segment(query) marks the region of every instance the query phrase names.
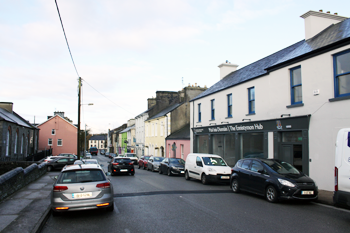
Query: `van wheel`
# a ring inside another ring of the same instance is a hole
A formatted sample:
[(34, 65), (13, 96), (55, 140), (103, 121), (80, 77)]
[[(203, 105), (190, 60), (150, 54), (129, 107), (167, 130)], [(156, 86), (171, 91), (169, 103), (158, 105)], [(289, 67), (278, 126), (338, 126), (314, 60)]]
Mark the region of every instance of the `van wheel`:
[(202, 184), (204, 185), (208, 184), (207, 178), (205, 174), (203, 172), (201, 179)]
[(187, 170), (185, 173), (185, 178), (186, 180), (190, 180), (190, 178)]
[(271, 185), (267, 187), (266, 191), (265, 195), (266, 193), (266, 197), (267, 201), (272, 202), (272, 203), (277, 202), (278, 198), (278, 195), (276, 189)]
[(234, 193), (238, 193), (239, 191), (239, 184), (237, 180), (238, 179), (233, 179), (231, 184), (231, 188)]

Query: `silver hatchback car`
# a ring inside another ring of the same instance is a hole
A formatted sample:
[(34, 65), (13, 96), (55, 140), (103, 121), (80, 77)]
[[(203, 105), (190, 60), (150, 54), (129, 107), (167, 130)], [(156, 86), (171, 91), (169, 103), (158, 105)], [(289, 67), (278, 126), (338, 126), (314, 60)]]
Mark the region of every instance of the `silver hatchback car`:
[(78, 165), (70, 165), (63, 168), (54, 185), (51, 197), (51, 207), (53, 215), (55, 216), (62, 212), (83, 210), (104, 208), (110, 211), (114, 211), (113, 187), (111, 183), (100, 166), (96, 164), (80, 164)]

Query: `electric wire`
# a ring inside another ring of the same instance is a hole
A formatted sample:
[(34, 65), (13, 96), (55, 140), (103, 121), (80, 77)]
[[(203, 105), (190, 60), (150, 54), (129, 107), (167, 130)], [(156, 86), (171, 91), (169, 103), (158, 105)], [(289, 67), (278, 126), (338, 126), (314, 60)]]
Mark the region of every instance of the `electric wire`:
[(57, 10), (61, 24), (63, 31), (64, 35), (67, 45), (72, 61), (76, 72), (78, 76), (79, 77), (80, 77), (75, 64), (70, 48), (66, 35), (63, 24), (59, 10), (58, 3), (57, 5), (57, 0), (55, 0), (55, 5), (56, 3)]

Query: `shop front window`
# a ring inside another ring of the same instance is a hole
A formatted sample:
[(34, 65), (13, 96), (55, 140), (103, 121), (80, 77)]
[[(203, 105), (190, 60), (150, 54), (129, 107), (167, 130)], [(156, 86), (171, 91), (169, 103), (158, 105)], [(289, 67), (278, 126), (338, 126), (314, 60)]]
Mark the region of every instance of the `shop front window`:
[(224, 152), (224, 157), (223, 157), (229, 166), (234, 166), (236, 162), (235, 149), (236, 148), (235, 141), (235, 134), (227, 134), (225, 135)]
[(209, 136), (207, 135), (199, 135), (201, 136), (197, 136), (197, 151), (198, 149), (197, 153), (209, 153), (209, 146), (208, 148), (209, 142)]
[(267, 155), (264, 155), (263, 144), (264, 146), (264, 134), (262, 133), (245, 133), (243, 134), (242, 135), (242, 149), (243, 147), (242, 154), (243, 158), (267, 158)]
[(224, 157), (224, 135), (213, 135), (212, 138), (212, 142), (213, 154), (220, 155), (218, 156)]

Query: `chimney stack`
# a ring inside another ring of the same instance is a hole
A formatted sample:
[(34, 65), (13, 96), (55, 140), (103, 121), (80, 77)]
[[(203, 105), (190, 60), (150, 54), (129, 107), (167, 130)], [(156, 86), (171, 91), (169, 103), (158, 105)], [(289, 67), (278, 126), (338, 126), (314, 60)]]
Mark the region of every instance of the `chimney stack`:
[(333, 24), (336, 24), (348, 18), (346, 17), (340, 16), (335, 13), (334, 15), (329, 13), (331, 12), (329, 11), (326, 12), (328, 13), (324, 13), (323, 10), (319, 10), (319, 12), (315, 11), (309, 11), (306, 13), (300, 16), (300, 17), (304, 19), (305, 29), (305, 40), (307, 40), (313, 37), (325, 29), (329, 26)]
[(13, 113), (13, 103), (11, 102), (0, 102), (0, 108), (2, 108), (6, 110), (11, 113)]
[(222, 79), (229, 74), (237, 70), (238, 65), (229, 63), (227, 60), (226, 63), (223, 63), (218, 66), (220, 69), (220, 80)]

